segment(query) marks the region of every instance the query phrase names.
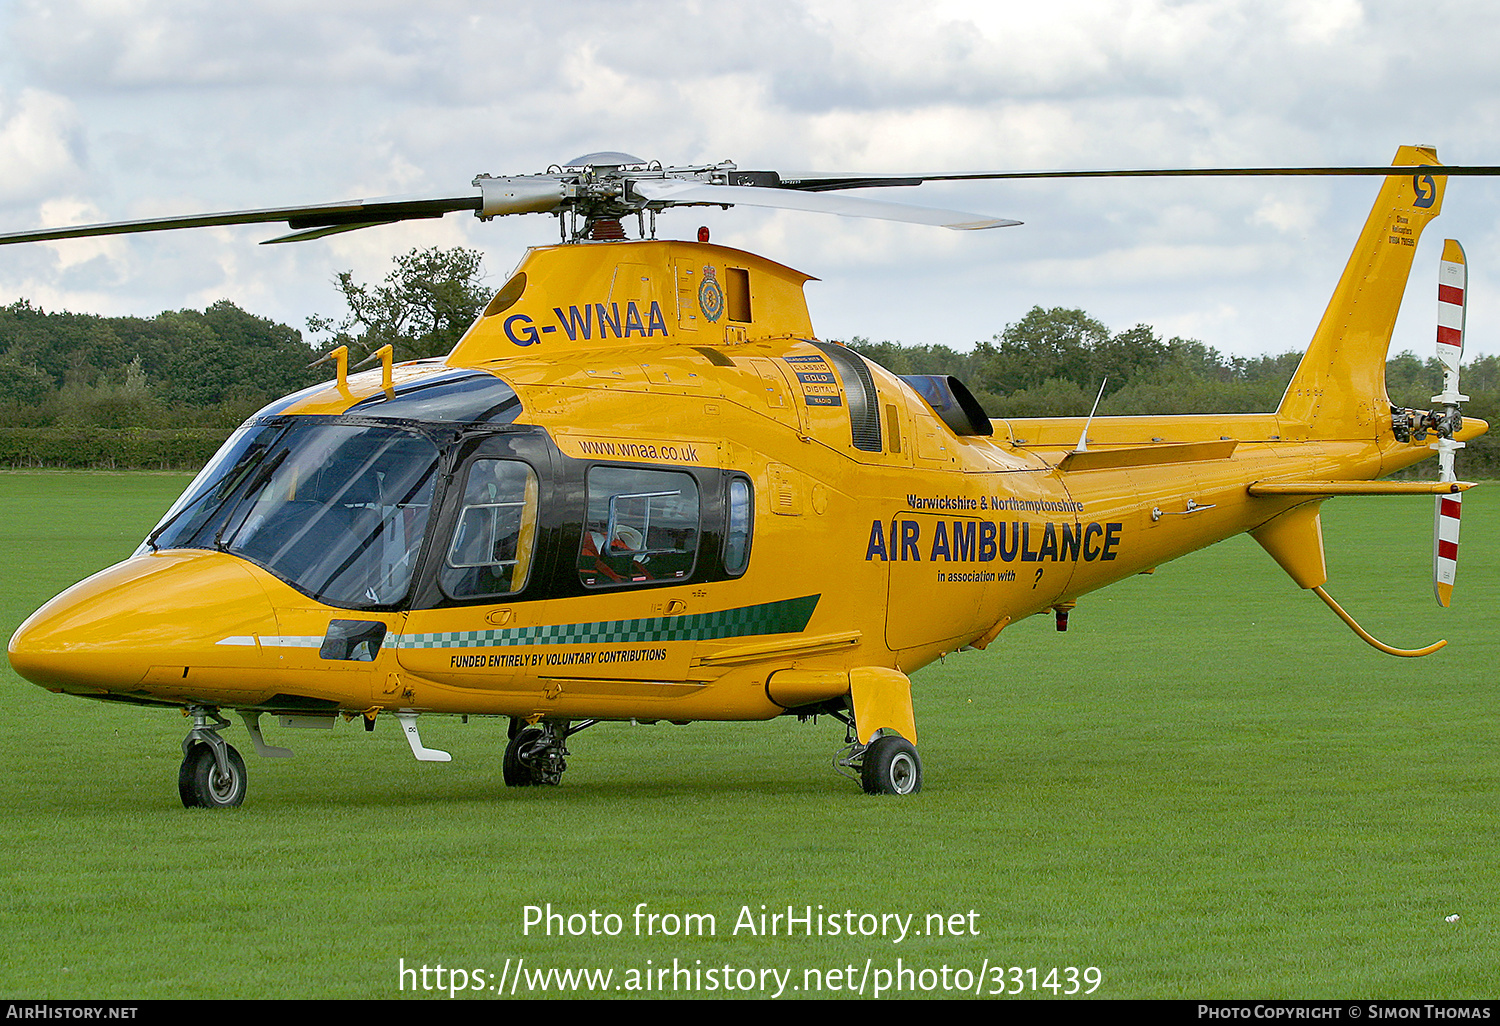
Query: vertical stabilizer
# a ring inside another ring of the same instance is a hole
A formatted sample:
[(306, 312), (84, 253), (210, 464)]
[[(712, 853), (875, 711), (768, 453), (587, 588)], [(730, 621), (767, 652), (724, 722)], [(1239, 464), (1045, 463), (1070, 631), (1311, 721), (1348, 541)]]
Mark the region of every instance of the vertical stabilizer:
[[(1389, 423), (1389, 405), (1385, 385), (1385, 364), (1390, 340), (1422, 229), (1439, 213), (1446, 179), (1442, 176), (1417, 173), (1386, 178), (1325, 313), (1277, 411), (1284, 420), (1305, 423), (1312, 435), (1324, 437), (1373, 437), (1381, 423)], [(1398, 165), (1438, 164), (1433, 148), (1402, 146), (1392, 163)]]

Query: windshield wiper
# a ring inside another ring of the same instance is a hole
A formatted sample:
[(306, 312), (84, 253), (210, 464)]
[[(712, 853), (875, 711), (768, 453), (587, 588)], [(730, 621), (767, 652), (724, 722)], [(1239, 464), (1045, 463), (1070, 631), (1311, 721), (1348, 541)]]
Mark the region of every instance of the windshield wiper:
[[(215, 536), (214, 547), (220, 551), (226, 550), (223, 541), (224, 535), (237, 510), (246, 498), (258, 492), (267, 482), (291, 451), (291, 446), (283, 449), (273, 457), (262, 460), (254, 476), (240, 493), (233, 505), (227, 511)], [(237, 534), (242, 523), (234, 529)]]
[[(218, 485), (227, 480), (238, 471), (241, 475), (248, 474), (260, 458), (270, 449), (268, 445), (258, 452), (253, 451), (225, 471), (218, 479), (202, 488), (197, 495), (157, 526), (146, 539), (146, 544), (158, 552), (157, 539), (164, 532), (184, 514), (214, 492)], [(230, 484), (221, 494), (221, 500), (234, 492), (238, 482)]]

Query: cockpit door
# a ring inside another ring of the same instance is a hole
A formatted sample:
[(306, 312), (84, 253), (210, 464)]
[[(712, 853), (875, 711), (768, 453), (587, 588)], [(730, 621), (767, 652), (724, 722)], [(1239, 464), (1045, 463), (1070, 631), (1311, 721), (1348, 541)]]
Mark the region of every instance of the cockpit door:
[(477, 691), (506, 692), (520, 678), (522, 667), (517, 651), (532, 621), (533, 600), (549, 585), (551, 546), (545, 544), (553, 480), (551, 451), (543, 439), (531, 434), (503, 434), (465, 445), (456, 456), (445, 498), (423, 564), (421, 586), (396, 647), (401, 669), (439, 683)]

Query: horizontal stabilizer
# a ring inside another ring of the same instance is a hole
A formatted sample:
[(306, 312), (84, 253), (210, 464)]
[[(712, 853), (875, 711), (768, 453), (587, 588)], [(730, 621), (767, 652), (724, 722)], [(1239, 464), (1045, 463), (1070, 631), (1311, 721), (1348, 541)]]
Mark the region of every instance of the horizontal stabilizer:
[(1254, 496), (1414, 495), (1444, 495), (1462, 492), (1474, 486), (1473, 482), (1449, 481), (1341, 481), (1308, 481), (1252, 482), (1247, 489), (1249, 495)]

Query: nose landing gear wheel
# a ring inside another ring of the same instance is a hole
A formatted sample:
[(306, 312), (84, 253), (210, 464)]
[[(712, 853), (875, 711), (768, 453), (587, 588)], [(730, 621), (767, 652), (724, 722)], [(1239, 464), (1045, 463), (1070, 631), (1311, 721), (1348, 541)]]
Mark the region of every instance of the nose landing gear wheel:
[(920, 792), (922, 780), (921, 762), (914, 745), (899, 736), (888, 734), (872, 740), (865, 750), (861, 767), (861, 783), (865, 793), (903, 795)]
[(221, 772), (211, 747), (204, 742), (191, 746), (182, 763), (179, 772), (179, 794), (186, 808), (218, 808), (237, 807), (244, 801), (247, 785), (247, 773), (244, 761), (235, 748), (226, 744), (225, 750), (228, 773)]

